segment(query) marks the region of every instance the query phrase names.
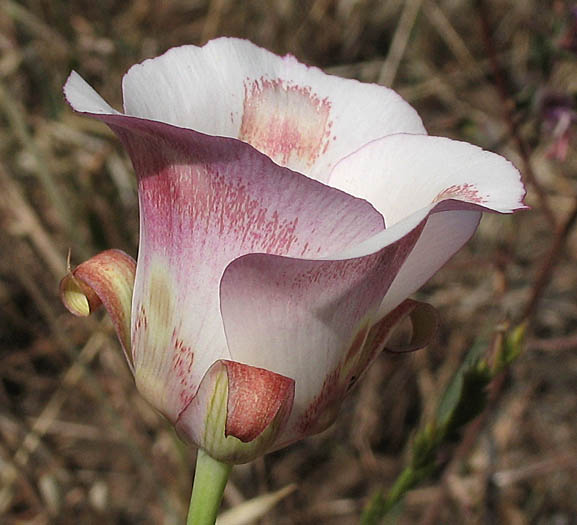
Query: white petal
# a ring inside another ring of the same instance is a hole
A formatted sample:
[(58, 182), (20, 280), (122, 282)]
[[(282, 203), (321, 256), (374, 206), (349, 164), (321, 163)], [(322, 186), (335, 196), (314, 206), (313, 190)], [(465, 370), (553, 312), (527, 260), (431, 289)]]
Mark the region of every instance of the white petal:
[[(508, 213), (525, 207), (522, 200), (525, 193), (518, 170), (508, 161), (502, 157), (473, 145), (445, 138), (420, 135), (396, 134), (369, 143), (338, 163), (331, 174), (329, 184), (355, 196), (366, 199), (384, 215), (387, 226), (395, 224), (415, 211), (441, 201), (456, 200), (469, 203), (475, 206), (503, 213)], [(445, 209), (452, 208), (449, 202)]]
[(244, 40), (221, 38), (210, 42), (203, 47), (187, 46), (172, 49), (163, 55), (132, 67), (123, 80), (124, 103), (127, 114), (160, 121), (214, 135), (241, 138), (272, 158), (278, 163), (322, 181), (326, 180), (330, 167), (338, 160), (373, 139), (393, 133), (426, 133), (422, 123), (415, 110), (393, 91), (385, 87), (327, 75), (320, 70), (300, 63), (292, 56), (280, 57)]
[(108, 114), (117, 114), (118, 112), (113, 109), (76, 71), (72, 71), (67, 80), (63, 89), (66, 98), (69, 103), (76, 111), (85, 113)]

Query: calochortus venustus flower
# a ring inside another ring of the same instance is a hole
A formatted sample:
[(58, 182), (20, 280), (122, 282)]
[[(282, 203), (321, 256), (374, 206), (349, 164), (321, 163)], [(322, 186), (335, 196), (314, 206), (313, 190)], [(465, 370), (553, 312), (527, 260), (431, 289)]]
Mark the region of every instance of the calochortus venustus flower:
[(86, 315), (102, 302), (113, 319), (140, 393), (176, 426), (180, 434), (218, 462), (242, 463), (328, 428), (352, 385), (385, 346), (391, 330), (407, 315), (427, 320), (427, 308), (406, 298), (418, 289), (474, 234), (483, 211), (509, 213), (523, 207), (524, 190), (517, 170), (504, 158), (469, 144), (428, 135), (417, 113), (395, 92), (384, 87), (330, 76), (289, 56), (279, 57), (244, 40), (221, 38), (200, 47), (182, 46), (131, 68), (123, 80), (124, 114), (113, 109), (76, 73), (71, 74), (63, 90), (74, 110), (105, 122), (119, 137), (129, 154), (138, 178), (141, 223), (138, 262), (118, 250), (105, 251), (77, 267), (61, 282), (63, 301), (73, 313)]

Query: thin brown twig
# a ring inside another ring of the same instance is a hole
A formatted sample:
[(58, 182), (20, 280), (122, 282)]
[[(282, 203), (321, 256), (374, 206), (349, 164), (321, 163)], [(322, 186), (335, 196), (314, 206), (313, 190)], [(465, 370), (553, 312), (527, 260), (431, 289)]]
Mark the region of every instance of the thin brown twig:
[(577, 332), (564, 336), (555, 338), (539, 339), (532, 339), (527, 344), (527, 349), (530, 350), (559, 351), (569, 350), (577, 348)]
[(494, 78), (494, 83), (503, 107), (504, 118), (510, 134), (521, 157), (523, 175), (527, 182), (534, 188), (541, 208), (551, 226), (556, 227), (557, 220), (550, 205), (546, 192), (540, 184), (536, 177), (531, 165), (529, 149), (525, 141), (519, 132), (518, 127), (515, 121), (513, 111), (513, 105), (505, 79), (505, 75), (497, 57), (497, 54), (492, 35), (488, 11), (484, 0), (476, 0), (475, 4), (479, 15), (485, 47), (490, 60)]
[(572, 470), (577, 469), (577, 457), (575, 453), (571, 451), (565, 451), (551, 457), (533, 463), (528, 465), (524, 465), (516, 469), (510, 469), (497, 472), (493, 475), (493, 480), (499, 487), (503, 487), (529, 479), (536, 476), (542, 476), (551, 473), (557, 473), (562, 470)]
[(554, 269), (559, 260), (564, 248), (566, 240), (577, 221), (577, 200), (576, 198), (573, 207), (566, 219), (561, 225), (557, 227), (553, 242), (548, 252), (545, 256), (534, 283), (531, 295), (523, 312), (522, 319), (527, 320), (531, 318), (535, 313), (537, 306), (552, 275)]
[(378, 81), (378, 83), (387, 86), (392, 86), (397, 74), (398, 68), (405, 53), (410, 36), (420, 10), (423, 0), (408, 0), (405, 4), (394, 35), (386, 58), (382, 66)]
[(12, 233), (19, 234), (28, 237), (32, 245), (46, 266), (58, 280), (65, 271), (63, 258), (34, 208), (24, 196), (21, 186), (16, 179), (6, 172), (2, 163), (0, 163), (0, 178), (3, 188), (0, 198), (0, 224)]

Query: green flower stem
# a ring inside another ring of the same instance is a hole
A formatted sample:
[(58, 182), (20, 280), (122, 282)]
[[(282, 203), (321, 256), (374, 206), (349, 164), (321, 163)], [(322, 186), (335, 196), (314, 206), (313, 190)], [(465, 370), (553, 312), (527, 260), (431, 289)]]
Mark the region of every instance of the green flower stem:
[(187, 525), (214, 525), (221, 502), (223, 494), (232, 466), (218, 461), (209, 456), (205, 451), (198, 449), (197, 460), (189, 511), (187, 521)]

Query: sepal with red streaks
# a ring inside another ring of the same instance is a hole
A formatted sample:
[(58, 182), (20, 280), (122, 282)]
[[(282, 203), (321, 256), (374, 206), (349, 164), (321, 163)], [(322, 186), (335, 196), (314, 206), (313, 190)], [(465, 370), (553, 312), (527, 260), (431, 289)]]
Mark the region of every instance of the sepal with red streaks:
[(134, 278), (136, 270), (136, 264), (132, 257), (120, 250), (112, 249), (102, 252), (82, 263), (64, 277), (60, 284), (60, 296), (66, 308), (74, 315), (83, 317), (87, 316), (100, 306), (104, 306), (111, 318), (121, 343), (130, 368), (133, 369), (130, 332), (132, 294), (134, 286)]
[(181, 413), (176, 424), (177, 431), (186, 440), (205, 450), (212, 457), (222, 462), (237, 464), (248, 462), (268, 452), (286, 423), (293, 405), (294, 395), (294, 380), (267, 370), (228, 360), (219, 360), (212, 365), (205, 375), (195, 396), (186, 408)]

